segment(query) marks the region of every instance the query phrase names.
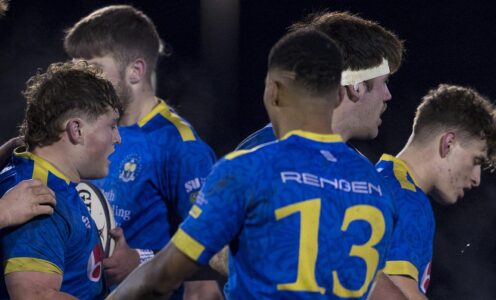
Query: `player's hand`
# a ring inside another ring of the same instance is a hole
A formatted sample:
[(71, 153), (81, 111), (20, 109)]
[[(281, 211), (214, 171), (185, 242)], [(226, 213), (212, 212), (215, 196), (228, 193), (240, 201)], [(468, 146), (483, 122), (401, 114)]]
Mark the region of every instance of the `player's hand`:
[(24, 223), (36, 216), (44, 214), (52, 214), (56, 203), (54, 192), (46, 186), (40, 181), (40, 180), (35, 179), (31, 180), (24, 180), (5, 193), (0, 202), (1, 209), (0, 210), (1, 217), (0, 218), (1, 227), (17, 225)]
[(119, 227), (110, 230), (110, 235), (115, 241), (115, 248), (113, 253), (110, 257), (103, 260), (104, 269), (108, 280), (110, 284), (114, 284), (122, 282), (126, 277), (129, 274), (139, 265), (140, 258), (138, 253), (136, 250), (129, 247), (125, 238), (122, 229)]

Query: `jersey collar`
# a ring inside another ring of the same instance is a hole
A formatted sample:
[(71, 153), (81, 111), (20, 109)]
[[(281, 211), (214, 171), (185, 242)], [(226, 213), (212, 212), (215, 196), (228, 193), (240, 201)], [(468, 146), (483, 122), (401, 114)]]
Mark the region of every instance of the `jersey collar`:
[(380, 161), (390, 161), (400, 166), (400, 167), (405, 169), (412, 179), (415, 185), (420, 188), (420, 186), (417, 181), (407, 164), (402, 160), (401, 159), (391, 155), (387, 154), (383, 154), (380, 158)]
[(48, 172), (52, 173), (52, 174), (66, 182), (66, 184), (70, 184), (71, 181), (65, 175), (49, 162), (38, 156), (30, 152), (24, 151), (25, 149), (22, 147), (15, 149), (14, 154), (15, 156), (34, 161), (33, 178), (41, 180), (42, 182), (46, 184), (48, 179)]
[(300, 130), (294, 130), (285, 134), (280, 140), (284, 140), (290, 137), (291, 136), (298, 136), (315, 141), (322, 142), (330, 143), (337, 142), (343, 142), (343, 141), (340, 135), (336, 134), (321, 134)]

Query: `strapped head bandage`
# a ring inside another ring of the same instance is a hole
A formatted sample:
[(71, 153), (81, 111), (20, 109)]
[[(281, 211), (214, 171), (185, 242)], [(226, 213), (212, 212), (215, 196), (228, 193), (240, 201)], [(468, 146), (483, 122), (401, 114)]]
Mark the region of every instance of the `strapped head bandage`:
[(383, 60), (381, 64), (375, 67), (367, 69), (358, 70), (354, 71), (349, 69), (342, 72), (341, 79), (341, 86), (351, 85), (355, 86), (360, 83), (380, 76), (385, 75), (390, 73), (389, 65), (387, 60), (383, 58)]

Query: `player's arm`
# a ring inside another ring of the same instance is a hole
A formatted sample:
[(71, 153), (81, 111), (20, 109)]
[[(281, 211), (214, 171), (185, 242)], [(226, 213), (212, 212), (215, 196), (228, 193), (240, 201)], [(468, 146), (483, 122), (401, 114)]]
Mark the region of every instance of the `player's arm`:
[(56, 203), (55, 196), (52, 190), (45, 186), (38, 180), (26, 180), (21, 182), (5, 193), (3, 197), (0, 200), (0, 228), (22, 224), (36, 216), (43, 214), (51, 214)]
[(395, 284), (391, 281), (389, 277), (381, 271), (378, 273), (376, 282), (372, 291), (369, 297), (369, 300), (406, 300), (408, 299)]
[(2, 169), (7, 161), (11, 156), (15, 148), (23, 145), (24, 144), (22, 138), (23, 137), (17, 137), (11, 139), (2, 145), (0, 147), (0, 169)]
[(21, 299), (60, 300), (71, 300), (76, 298), (68, 294), (61, 292), (60, 289), (62, 282), (62, 275), (54, 273), (50, 273), (26, 271), (21, 271), (19, 272), (14, 272), (10, 273), (5, 276), (5, 282), (9, 295), (12, 300)]
[(181, 283), (184, 279), (199, 270), (200, 266), (177, 248), (174, 244), (170, 243), (152, 259), (139, 267), (128, 276), (107, 299), (151, 299), (165, 297), (169, 297), (172, 293)]
[(409, 300), (425, 300), (428, 298), (419, 290), (418, 286), (418, 282), (414, 279), (410, 277), (406, 276), (396, 275), (387, 275), (391, 280), (401, 291)]
[(226, 246), (219, 252), (213, 256), (209, 262), (210, 267), (221, 275), (225, 277), (228, 277), (228, 247)]

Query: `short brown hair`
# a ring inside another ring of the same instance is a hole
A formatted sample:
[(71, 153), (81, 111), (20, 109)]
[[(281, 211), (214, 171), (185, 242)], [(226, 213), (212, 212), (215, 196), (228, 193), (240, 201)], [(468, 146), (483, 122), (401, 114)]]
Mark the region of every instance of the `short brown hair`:
[(129, 5), (112, 5), (97, 10), (82, 19), (72, 27), (66, 30), (66, 35), (64, 39), (64, 48), (67, 54), (73, 58), (79, 58), (88, 59), (109, 54), (119, 63), (121, 67), (125, 66), (137, 58), (143, 58), (147, 65), (147, 79), (149, 80), (157, 62), (158, 58), (161, 53), (162, 45), (159, 35), (152, 21), (142, 12)]
[(64, 131), (62, 127), (65, 120), (75, 116), (86, 117), (89, 121), (94, 120), (111, 109), (122, 112), (122, 105), (111, 83), (102, 77), (99, 70), (83, 61), (76, 62), (56, 63), (49, 66), (45, 74), (38, 70), (38, 74), (30, 78), (27, 82), (27, 87), (23, 94), (27, 101), (25, 117), (20, 130), (30, 151), (39, 146), (46, 146), (52, 144), (60, 139), (60, 133)]
[(288, 28), (291, 31), (307, 27), (313, 27), (323, 32), (335, 41), (342, 52), (344, 63), (344, 69), (356, 70), (374, 67), (382, 63), (383, 58), (387, 59), (392, 74), (400, 68), (404, 51), (403, 43), (394, 33), (384, 28), (375, 22), (361, 18), (348, 12), (330, 12), (324, 11), (318, 13), (309, 15), (305, 20), (295, 23)]
[(422, 142), (428, 139), (432, 136), (447, 129), (453, 129), (470, 138), (479, 137), (487, 140), (488, 148), (488, 163), (493, 167), (496, 160), (496, 117), (494, 105), (486, 98), (473, 89), (455, 85), (441, 84), (436, 88), (431, 90), (422, 98), (422, 102), (418, 107), (415, 116), (413, 128), (414, 137), (414, 141)]

